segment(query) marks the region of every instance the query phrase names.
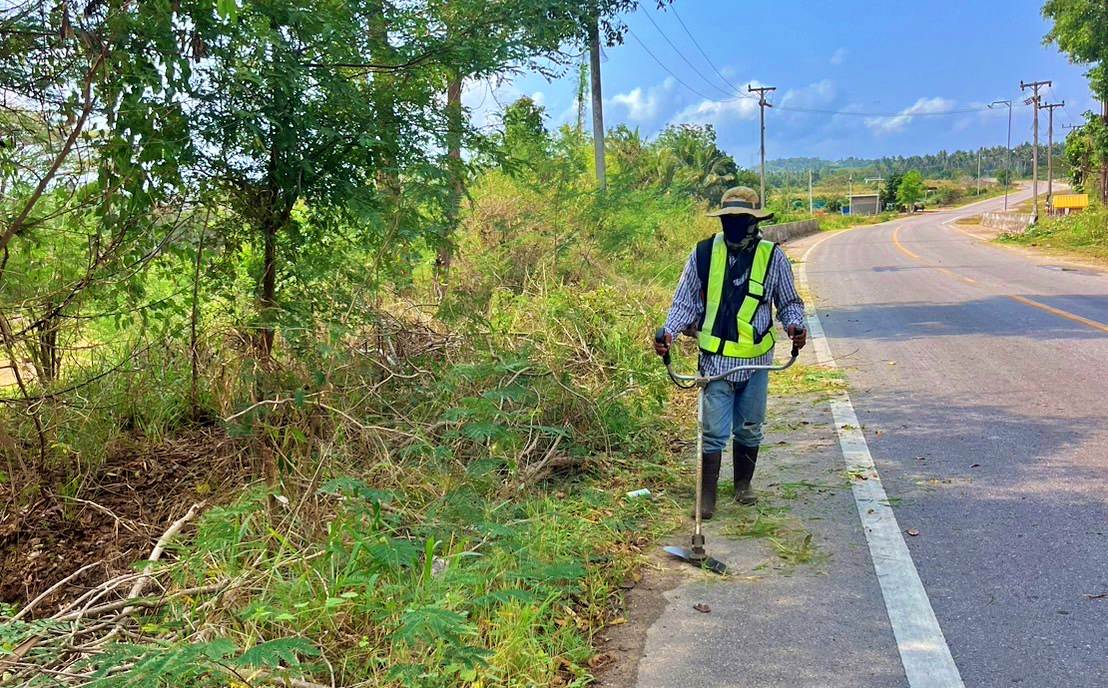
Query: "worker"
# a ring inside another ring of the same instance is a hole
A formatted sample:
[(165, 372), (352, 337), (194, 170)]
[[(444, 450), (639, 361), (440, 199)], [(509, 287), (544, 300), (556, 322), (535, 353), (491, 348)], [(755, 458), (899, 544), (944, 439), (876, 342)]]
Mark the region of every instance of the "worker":
[[(677, 286), (664, 328), (664, 340), (654, 342), (657, 354), (666, 354), (676, 335), (682, 333), (697, 338), (700, 350), (699, 370), (702, 375), (717, 375), (739, 365), (772, 365), (774, 340), (770, 301), (776, 308), (778, 319), (796, 348), (805, 346), (804, 303), (795, 288), (791, 266), (781, 247), (760, 237), (759, 222), (774, 215), (760, 206), (757, 193), (748, 187), (733, 187), (723, 194), (719, 208), (707, 214), (721, 219), (722, 231), (698, 243), (690, 255)], [(735, 501), (750, 506), (758, 501), (751, 484), (762, 439), (769, 380), (768, 370), (743, 370), (708, 384), (704, 390), (701, 517), (710, 519), (715, 509), (722, 453), (731, 434)]]

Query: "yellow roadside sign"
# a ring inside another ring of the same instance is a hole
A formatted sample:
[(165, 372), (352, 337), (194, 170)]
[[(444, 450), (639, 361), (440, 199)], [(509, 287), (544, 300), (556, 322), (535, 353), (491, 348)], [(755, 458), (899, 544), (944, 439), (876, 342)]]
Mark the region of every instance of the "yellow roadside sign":
[(1055, 194), (1052, 199), (1052, 205), (1055, 210), (1064, 209), (1084, 209), (1088, 207), (1089, 203), (1088, 194)]

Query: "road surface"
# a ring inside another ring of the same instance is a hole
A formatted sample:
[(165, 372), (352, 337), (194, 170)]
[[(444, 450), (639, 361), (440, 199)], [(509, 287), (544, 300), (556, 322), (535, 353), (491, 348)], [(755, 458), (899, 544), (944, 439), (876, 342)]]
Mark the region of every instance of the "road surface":
[[(1059, 260), (985, 243), (960, 231), (950, 220), (971, 211), (931, 214), (870, 229), (847, 232), (818, 243), (807, 256), (806, 272), (832, 353), (846, 372), (854, 405), (874, 459), (901, 525), (921, 532), (906, 542), (954, 659), (967, 686), (1108, 686), (1108, 599), (1094, 597), (1108, 591), (1108, 276), (1095, 270), (1072, 268)], [(998, 208), (1000, 200), (977, 206), (972, 212)]]
[[(850, 384), (849, 397), (885, 492), (898, 547), (911, 555), (890, 575), (887, 552), (859, 522), (857, 486), (799, 500), (795, 508), (830, 557), (824, 567), (783, 576), (765, 575), (753, 540), (726, 541), (725, 530), (709, 530), (709, 547), (739, 574), (730, 582), (693, 577), (665, 595), (669, 606), (649, 630), (638, 670), (637, 686), (880, 687), (938, 688), (962, 685), (974, 687), (1089, 688), (1108, 686), (1108, 595), (1108, 550), (1108, 274), (1034, 253), (990, 244), (963, 232), (952, 219), (1001, 207), (1000, 198), (974, 206), (801, 240), (788, 248), (806, 275), (827, 346)], [(761, 481), (814, 480), (832, 485), (845, 460), (834, 434), (849, 448), (840, 414), (813, 409), (809, 448), (797, 447), (795, 434), (770, 428), (769, 441), (783, 437), (791, 444), (771, 450)], [(898, 632), (931, 613), (932, 636)], [(697, 602), (711, 605), (709, 615), (691, 611)]]

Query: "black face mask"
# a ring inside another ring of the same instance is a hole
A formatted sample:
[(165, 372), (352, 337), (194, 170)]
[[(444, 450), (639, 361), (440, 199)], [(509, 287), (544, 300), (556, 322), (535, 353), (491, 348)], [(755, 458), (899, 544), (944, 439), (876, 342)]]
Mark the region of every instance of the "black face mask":
[(758, 220), (752, 216), (744, 214), (728, 215), (721, 216), (724, 238), (728, 244), (744, 247), (750, 244), (750, 240), (758, 234)]

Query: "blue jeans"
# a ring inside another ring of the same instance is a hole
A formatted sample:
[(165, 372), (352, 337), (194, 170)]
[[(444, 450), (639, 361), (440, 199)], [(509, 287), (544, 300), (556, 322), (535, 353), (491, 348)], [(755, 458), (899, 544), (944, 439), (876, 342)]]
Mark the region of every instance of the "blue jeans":
[(735, 442), (746, 447), (759, 447), (763, 437), (762, 425), (764, 421), (767, 400), (769, 373), (765, 370), (755, 371), (749, 381), (738, 383), (721, 380), (709, 383), (704, 390), (703, 433), (703, 449), (704, 453), (723, 452), (729, 437), (733, 432)]

